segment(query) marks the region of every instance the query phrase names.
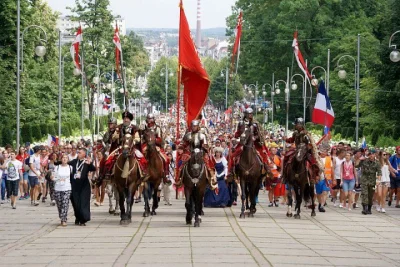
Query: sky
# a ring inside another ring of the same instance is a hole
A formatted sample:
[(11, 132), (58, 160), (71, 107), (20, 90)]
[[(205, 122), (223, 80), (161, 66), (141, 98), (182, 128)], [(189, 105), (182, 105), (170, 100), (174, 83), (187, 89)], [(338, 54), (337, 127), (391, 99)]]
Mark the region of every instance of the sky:
[[(126, 21), (126, 28), (178, 28), (179, 20), (179, 0), (110, 0), (111, 9), (114, 15), (121, 15)], [(236, 0), (202, 0), (202, 28), (226, 27), (226, 19), (231, 13), (231, 7), (235, 4)], [(191, 28), (196, 28), (197, 0), (183, 0), (185, 12)], [(69, 14), (69, 10), (66, 9), (67, 6), (73, 6), (76, 0), (47, 0), (50, 6), (53, 10), (58, 11), (65, 15)]]

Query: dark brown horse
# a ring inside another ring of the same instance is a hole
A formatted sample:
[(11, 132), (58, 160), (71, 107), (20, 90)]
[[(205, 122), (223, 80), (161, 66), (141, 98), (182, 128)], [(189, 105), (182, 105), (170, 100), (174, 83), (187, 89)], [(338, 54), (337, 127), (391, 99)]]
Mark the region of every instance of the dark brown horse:
[(311, 216), (315, 216), (314, 191), (314, 184), (310, 181), (309, 176), (309, 172), (307, 168), (307, 158), (308, 148), (306, 144), (302, 144), (297, 147), (295, 153), (286, 165), (284, 172), (284, 182), (289, 185), (289, 189), (287, 192), (288, 204), (287, 217), (292, 217), (292, 211), (293, 199), (291, 190), (293, 189), (295, 193), (296, 197), (296, 202), (295, 211), (297, 211), (293, 218), (301, 219), (300, 212), (301, 205), (303, 198), (305, 202), (311, 201), (311, 210), (312, 208)]
[[(140, 175), (139, 166), (137, 161), (135, 157), (134, 144), (133, 138), (130, 134), (126, 134), (123, 139), (123, 152), (119, 155), (115, 164), (114, 179), (115, 185), (118, 192), (119, 198), (120, 213), (121, 219), (120, 224), (129, 224), (131, 221), (132, 206), (135, 193), (140, 183)], [(126, 207), (125, 204), (125, 199), (126, 201)]]
[(254, 138), (253, 134), (250, 129), (245, 131), (243, 138), (241, 137), (240, 141), (243, 146), (243, 151), (239, 159), (239, 163), (236, 167), (236, 172), (240, 180), (240, 184), (242, 192), (241, 198), (242, 200), (242, 206), (241, 211), (240, 218), (245, 218), (245, 203), (248, 196), (250, 203), (250, 208), (249, 217), (254, 217), (254, 213), (256, 213), (256, 198), (258, 194), (263, 175), (262, 173), (263, 169), (263, 165), (257, 154), (257, 152), (254, 146)]
[(203, 205), (203, 200), (207, 184), (210, 182), (207, 178), (207, 169), (204, 162), (204, 153), (201, 149), (195, 148), (191, 153), (191, 157), (182, 170), (183, 174), (183, 180), (185, 195), (186, 200), (185, 205), (187, 211), (186, 218), (186, 224), (189, 225), (192, 223), (193, 213), (195, 217), (194, 227), (199, 227), (201, 222), (201, 217)]
[[(143, 131), (143, 138), (146, 144), (146, 159), (148, 163), (149, 177), (146, 183), (143, 193), (145, 205), (144, 210), (143, 217), (147, 217), (151, 214), (151, 215), (156, 215), (156, 210), (158, 207), (159, 203), (157, 194), (158, 188), (162, 180), (166, 175), (164, 165), (164, 161), (160, 153), (159, 149), (156, 145), (156, 136), (154, 132), (150, 130)], [(150, 213), (149, 199), (152, 195), (153, 200), (152, 209), (151, 213)]]

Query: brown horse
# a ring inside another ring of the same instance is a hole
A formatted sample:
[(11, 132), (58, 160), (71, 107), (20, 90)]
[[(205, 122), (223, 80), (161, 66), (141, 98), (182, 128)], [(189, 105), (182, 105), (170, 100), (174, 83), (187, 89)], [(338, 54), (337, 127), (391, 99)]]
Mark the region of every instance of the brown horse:
[(189, 160), (185, 165), (182, 170), (184, 188), (186, 201), (185, 202), (185, 206), (187, 211), (186, 218), (186, 224), (190, 226), (194, 214), (195, 218), (194, 227), (200, 227), (202, 210), (203, 206), (203, 200), (207, 184), (210, 182), (207, 178), (207, 169), (204, 162), (204, 152), (200, 149), (196, 148), (191, 152), (191, 156)]
[(242, 206), (241, 211), (240, 218), (245, 218), (245, 203), (248, 196), (250, 200), (250, 208), (249, 217), (253, 217), (256, 212), (256, 198), (258, 194), (263, 175), (262, 173), (263, 165), (257, 154), (257, 152), (254, 146), (254, 139), (253, 134), (250, 129), (249, 129), (244, 132), (244, 136), (240, 138), (240, 141), (243, 146), (243, 151), (240, 157), (239, 163), (236, 167), (236, 172), (240, 180), (240, 184), (242, 192), (241, 198), (242, 200)]
[[(145, 186), (143, 193), (145, 205), (144, 210), (143, 217), (147, 217), (151, 214), (151, 215), (156, 215), (156, 210), (159, 204), (157, 193), (160, 184), (162, 180), (166, 175), (164, 165), (164, 161), (160, 153), (159, 149), (156, 145), (156, 137), (154, 132), (150, 130), (146, 130), (143, 134), (143, 138), (147, 146), (146, 153), (145, 152), (147, 162), (148, 162), (149, 177)], [(149, 199), (152, 195), (153, 200), (152, 209), (151, 213), (150, 213)]]
[[(140, 184), (140, 175), (139, 166), (135, 156), (134, 146), (134, 142), (133, 138), (130, 134), (126, 134), (123, 139), (123, 151), (118, 157), (114, 167), (115, 168), (114, 175), (114, 181), (119, 197), (119, 203), (121, 214), (120, 212), (121, 219), (120, 224), (127, 224), (131, 223), (132, 206), (135, 192)], [(125, 199), (126, 201), (126, 209), (125, 206)]]
[(287, 191), (288, 204), (287, 217), (292, 217), (292, 211), (293, 199), (291, 190), (293, 189), (296, 195), (296, 202), (295, 211), (297, 211), (293, 218), (299, 219), (301, 218), (300, 213), (300, 209), (302, 200), (307, 201), (311, 200), (311, 210), (312, 208), (311, 216), (315, 216), (314, 191), (314, 184), (310, 181), (309, 176), (309, 172), (307, 169), (307, 158), (308, 148), (306, 144), (302, 144), (296, 148), (296, 152), (286, 165), (284, 175), (284, 182), (288, 184), (289, 188)]

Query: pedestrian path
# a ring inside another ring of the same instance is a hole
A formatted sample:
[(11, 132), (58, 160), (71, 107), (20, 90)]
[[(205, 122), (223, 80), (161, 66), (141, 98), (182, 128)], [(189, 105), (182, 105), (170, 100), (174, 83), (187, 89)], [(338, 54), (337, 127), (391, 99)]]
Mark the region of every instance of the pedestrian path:
[(18, 201), (16, 210), (5, 204), (0, 207), (1, 218), (0, 225), (0, 266), (170, 266), (304, 266), (400, 266), (400, 210), (389, 206), (386, 214), (374, 213), (368, 216), (362, 215), (359, 209), (349, 211), (328, 206), (326, 213), (317, 213), (317, 217), (311, 218), (309, 210), (303, 210), (301, 221), (286, 217), (286, 207), (267, 207), (267, 193), (260, 192), (260, 204), (254, 218), (239, 219), (240, 207), (224, 208), (204, 208), (205, 215), (200, 228), (185, 226), (185, 209), (183, 200), (174, 200), (170, 206), (161, 205), (156, 216), (145, 218), (141, 217), (143, 209), (142, 203), (134, 204), (133, 213), (133, 222), (128, 226), (119, 226), (119, 217), (108, 214), (108, 206), (92, 207), (92, 220), (85, 226), (75, 226), (72, 216), (67, 227), (60, 227), (56, 208), (42, 203), (37, 207), (31, 207), (29, 201)]

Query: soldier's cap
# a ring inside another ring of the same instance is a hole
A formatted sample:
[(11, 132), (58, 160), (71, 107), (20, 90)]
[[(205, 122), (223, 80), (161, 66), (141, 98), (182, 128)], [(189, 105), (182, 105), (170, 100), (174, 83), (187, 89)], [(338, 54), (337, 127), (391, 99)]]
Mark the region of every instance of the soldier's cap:
[(127, 118), (129, 118), (132, 122), (133, 118), (133, 114), (128, 111), (124, 111), (126, 112), (122, 113), (122, 119)]
[(146, 118), (149, 119), (154, 119), (155, 117), (153, 113), (149, 113), (149, 115), (148, 113)]
[(248, 107), (245, 111), (246, 114), (252, 114), (253, 113), (253, 109), (249, 107), (249, 109)]
[(111, 124), (117, 124), (117, 119), (115, 117), (111, 117), (110, 119), (109, 117), (108, 123)]
[(197, 126), (201, 123), (197, 120), (193, 120), (191, 123), (192, 126)]
[(370, 154), (375, 154), (376, 152), (377, 151), (373, 148), (372, 147), (369, 151)]

